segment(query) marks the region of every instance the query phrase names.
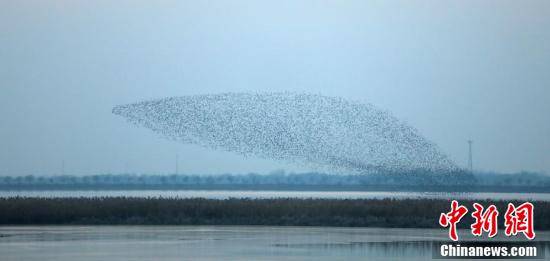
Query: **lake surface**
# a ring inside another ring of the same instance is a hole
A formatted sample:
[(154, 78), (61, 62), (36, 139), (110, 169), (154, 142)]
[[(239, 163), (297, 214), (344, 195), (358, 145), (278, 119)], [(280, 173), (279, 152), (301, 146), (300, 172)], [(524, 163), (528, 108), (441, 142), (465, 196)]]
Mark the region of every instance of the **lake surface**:
[(342, 199), (378, 199), (385, 198), (404, 199), (408, 198), (453, 199), (479, 199), (502, 200), (525, 200), (550, 201), (550, 193), (511, 193), (489, 192), (478, 193), (468, 192), (453, 193), (447, 192), (397, 192), (393, 191), (389, 192), (371, 191), (280, 191), (232, 190), (50, 190), (46, 191), (34, 190), (24, 190), (22, 191), (0, 191), (0, 198), (13, 197), (19, 196), (24, 197), (116, 197), (124, 196), (127, 197), (152, 197), (175, 198), (203, 198), (216, 199), (239, 198), (319, 198)]
[[(78, 260), (394, 260), (398, 259), (417, 260), (431, 259), (433, 241), (448, 241), (446, 229), (408, 229), (362, 228), (294, 227), (230, 226), (56, 226), (0, 227), (0, 259), (4, 261), (21, 260), (61, 261)], [(548, 256), (550, 233), (538, 230), (536, 241), (541, 241)], [(471, 237), (467, 231), (460, 231), (460, 238), (466, 240), (488, 240)], [(513, 238), (503, 237), (500, 232), (495, 240), (510, 240), (525, 241), (523, 237)]]

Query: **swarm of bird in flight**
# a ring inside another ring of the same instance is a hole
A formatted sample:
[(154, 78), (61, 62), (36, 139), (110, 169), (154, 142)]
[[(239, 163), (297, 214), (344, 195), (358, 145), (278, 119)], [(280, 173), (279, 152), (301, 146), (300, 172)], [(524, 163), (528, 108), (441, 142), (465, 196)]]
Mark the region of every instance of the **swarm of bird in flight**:
[(377, 172), (403, 172), (415, 170), (426, 170), (434, 172), (451, 172), (459, 168), (433, 143), (424, 138), (416, 129), (399, 120), (387, 112), (376, 108), (370, 104), (346, 100), (341, 98), (312, 94), (288, 93), (223, 93), (218, 94), (173, 97), (113, 107), (113, 113), (121, 116), (136, 124), (150, 129), (168, 138), (190, 144), (195, 144), (209, 148), (295, 163), (312, 164), (342, 170), (362, 173)]

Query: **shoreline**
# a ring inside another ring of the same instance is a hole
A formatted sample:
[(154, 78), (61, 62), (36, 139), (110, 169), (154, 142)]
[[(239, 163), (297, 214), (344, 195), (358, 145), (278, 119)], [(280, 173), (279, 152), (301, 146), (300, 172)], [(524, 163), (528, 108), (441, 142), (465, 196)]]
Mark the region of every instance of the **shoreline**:
[(497, 193), (501, 192), (516, 193), (550, 193), (550, 187), (546, 186), (448, 186), (442, 185), (434, 186), (376, 185), (276, 185), (266, 184), (244, 185), (145, 185), (134, 185), (130, 184), (120, 185), (72, 185), (52, 184), (50, 185), (16, 185), (4, 186), (0, 185), (0, 191), (42, 191), (46, 190), (59, 191), (76, 191), (127, 190), (179, 190), (183, 191), (188, 190), (218, 190), (265, 191), (329, 191), (376, 192), (455, 192), (459, 193), (464, 192), (471, 192), (475, 193), (492, 192)]

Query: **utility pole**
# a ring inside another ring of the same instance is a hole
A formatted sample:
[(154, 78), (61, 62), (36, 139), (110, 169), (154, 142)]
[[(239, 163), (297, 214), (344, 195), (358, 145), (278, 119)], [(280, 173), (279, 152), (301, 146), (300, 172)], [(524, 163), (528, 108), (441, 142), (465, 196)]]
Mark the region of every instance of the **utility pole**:
[(179, 167), (178, 163), (179, 159), (179, 155), (180, 154), (176, 153), (176, 157), (175, 168), (175, 174), (177, 175), (179, 171)]
[(470, 173), (473, 173), (473, 168), (472, 151), (472, 145), (473, 141), (472, 140), (468, 140), (469, 149), (468, 166), (468, 167), (470, 171)]

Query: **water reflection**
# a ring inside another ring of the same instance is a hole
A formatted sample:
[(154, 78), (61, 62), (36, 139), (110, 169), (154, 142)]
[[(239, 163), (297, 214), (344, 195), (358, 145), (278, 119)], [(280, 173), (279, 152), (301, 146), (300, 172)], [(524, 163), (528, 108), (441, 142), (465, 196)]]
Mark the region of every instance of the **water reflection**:
[[(214, 260), (224, 259), (239, 260), (332, 260), (336, 259), (347, 260), (412, 259), (422, 260), (431, 259), (433, 246), (441, 241), (448, 241), (445, 229), (404, 229), (358, 228), (296, 227), (228, 226), (44, 226), (40, 227), (0, 227), (0, 251), (2, 260), (54, 260), (58, 261), (79, 260)], [(550, 235), (545, 231), (537, 231), (536, 242), (545, 248), (548, 254)], [(470, 237), (468, 231), (460, 231), (460, 238), (469, 241), (487, 239)], [(510, 238), (498, 235), (495, 241), (512, 240), (522, 240), (522, 238)]]
[(429, 241), (394, 241), (390, 242), (360, 242), (338, 243), (297, 244), (276, 244), (275, 247), (290, 248), (303, 248), (320, 253), (325, 252), (344, 254), (347, 256), (355, 256), (388, 257), (392, 256), (399, 257), (424, 257), (431, 256), (433, 242)]

